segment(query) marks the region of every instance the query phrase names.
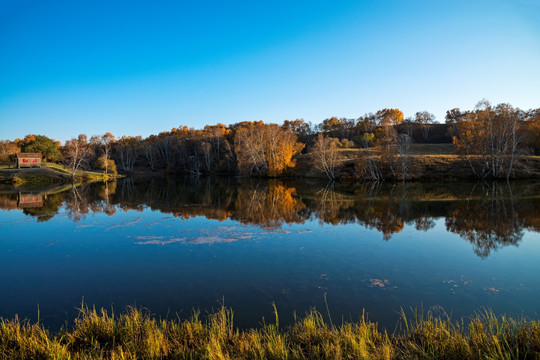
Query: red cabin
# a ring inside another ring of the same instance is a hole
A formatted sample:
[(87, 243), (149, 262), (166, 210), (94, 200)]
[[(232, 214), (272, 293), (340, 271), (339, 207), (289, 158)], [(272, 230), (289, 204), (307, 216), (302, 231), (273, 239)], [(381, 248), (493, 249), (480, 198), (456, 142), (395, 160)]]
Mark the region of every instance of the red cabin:
[(17, 156), (17, 168), (30, 167), (41, 167), (41, 163), (42, 155), (41, 153), (18, 153)]

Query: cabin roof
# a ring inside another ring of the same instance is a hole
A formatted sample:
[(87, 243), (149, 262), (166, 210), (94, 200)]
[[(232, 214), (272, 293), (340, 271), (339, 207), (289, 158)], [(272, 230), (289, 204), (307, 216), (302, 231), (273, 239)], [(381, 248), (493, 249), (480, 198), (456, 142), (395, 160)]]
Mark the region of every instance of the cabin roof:
[(42, 156), (42, 154), (40, 153), (17, 153), (17, 158), (41, 158)]

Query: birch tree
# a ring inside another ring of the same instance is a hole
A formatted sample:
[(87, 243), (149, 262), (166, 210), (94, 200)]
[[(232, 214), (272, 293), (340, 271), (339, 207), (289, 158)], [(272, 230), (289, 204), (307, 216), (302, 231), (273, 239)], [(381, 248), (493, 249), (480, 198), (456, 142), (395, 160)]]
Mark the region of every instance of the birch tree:
[(422, 135), (424, 139), (424, 140), (428, 140), (429, 132), (433, 123), (434, 123), (435, 117), (433, 114), (426, 111), (420, 111), (422, 112), (417, 112), (415, 115), (415, 121), (421, 129)]
[(110, 159), (111, 161), (111, 146), (114, 140), (114, 135), (108, 132), (101, 136), (94, 136), (90, 139), (95, 145), (101, 147), (102, 154), (103, 158), (103, 164), (106, 176), (108, 174), (109, 164)]
[(65, 145), (63, 149), (64, 164), (70, 168), (72, 178), (75, 178), (76, 172), (82, 168), (88, 167), (88, 163), (89, 159), (93, 153), (93, 148), (92, 143), (88, 142), (86, 134), (81, 134), (76, 138), (66, 141)]
[(330, 180), (335, 180), (335, 169), (338, 162), (338, 146), (337, 144), (338, 140), (334, 138), (328, 137), (320, 133), (319, 133), (315, 142), (312, 148), (311, 154), (313, 159), (313, 164), (318, 170), (323, 172), (327, 175)]
[(234, 139), (234, 147), (237, 159), (238, 167), (240, 171), (250, 175), (254, 174), (265, 175), (273, 177), (281, 175), (286, 169), (295, 166), (295, 162), (293, 156), (301, 151), (304, 145), (297, 141), (297, 135), (294, 133), (275, 124), (265, 124), (261, 121), (257, 122), (242, 124), (236, 131)]
[(475, 111), (467, 112), (457, 120), (457, 134), (454, 138), (454, 143), (457, 147), (467, 158), (473, 172), (481, 179), (489, 177), (496, 178), (510, 177), (513, 169), (521, 140), (521, 136), (518, 134), (519, 116), (519, 111), (508, 104), (500, 104), (494, 107), (487, 100), (483, 100), (476, 105)]

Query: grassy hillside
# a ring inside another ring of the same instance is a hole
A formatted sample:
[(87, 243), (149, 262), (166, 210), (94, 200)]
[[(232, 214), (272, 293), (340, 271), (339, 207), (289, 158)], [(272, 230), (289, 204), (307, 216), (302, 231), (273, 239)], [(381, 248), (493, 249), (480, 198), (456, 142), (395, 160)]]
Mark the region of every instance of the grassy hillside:
[(92, 181), (109, 180), (115, 177), (111, 174), (106, 175), (102, 172), (90, 171), (77, 171), (74, 180), (71, 175), (71, 170), (66, 168), (62, 164), (46, 163), (42, 164), (42, 168), (26, 168), (18, 169), (12, 164), (2, 163), (4, 164), (0, 164), (0, 183), (6, 183), (18, 185), (27, 184), (43, 184), (62, 183), (88, 181)]
[[(408, 180), (449, 181), (461, 179), (478, 179), (472, 171), (469, 161), (465, 155), (455, 155), (454, 144), (412, 144), (407, 160), (408, 174)], [(339, 149), (338, 163), (336, 167), (336, 178), (358, 180), (358, 173), (355, 165), (361, 155), (374, 150), (353, 148), (352, 149)], [(540, 178), (540, 156), (521, 156), (517, 158), (511, 178), (515, 179)], [(297, 156), (295, 167), (291, 169), (288, 175), (294, 177), (327, 178), (325, 174), (314, 167), (312, 155), (308, 153)]]

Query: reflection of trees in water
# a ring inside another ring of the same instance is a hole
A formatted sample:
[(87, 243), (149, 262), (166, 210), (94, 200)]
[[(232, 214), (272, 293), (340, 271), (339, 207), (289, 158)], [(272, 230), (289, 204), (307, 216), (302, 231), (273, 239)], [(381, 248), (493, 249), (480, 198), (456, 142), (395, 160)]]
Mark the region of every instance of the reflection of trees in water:
[(113, 201), (115, 205), (125, 210), (130, 209), (142, 210), (146, 206), (152, 209), (172, 214), (177, 217), (187, 219), (193, 216), (205, 216), (211, 219), (224, 220), (232, 216), (231, 205), (236, 189), (235, 184), (226, 179), (214, 178), (203, 178), (199, 179), (192, 177), (182, 179), (161, 179), (157, 178), (141, 179), (125, 179), (120, 182)]
[[(409, 183), (365, 183), (355, 186), (353, 207), (333, 189), (319, 190), (319, 200), (311, 204), (314, 214), (323, 222), (335, 224), (355, 221), (371, 229), (375, 229), (383, 234), (383, 240), (389, 240), (392, 235), (403, 231), (405, 222), (414, 225), (417, 230), (424, 231), (432, 229), (435, 225), (434, 218), (446, 217), (447, 230), (458, 234), (466, 240), (472, 243), (478, 256), (485, 257), (493, 250), (509, 245), (517, 245), (523, 236), (523, 229), (527, 226), (538, 231), (539, 222), (540, 203), (538, 199), (526, 199), (528, 195), (539, 194), (537, 186), (532, 187), (515, 184), (511, 187), (506, 183), (487, 185), (463, 184), (445, 185)], [(513, 187), (519, 189), (519, 196), (517, 201)], [(350, 212), (354, 212), (354, 219), (351, 219)]]
[(354, 213), (350, 211), (350, 207), (354, 205), (353, 201), (343, 194), (335, 189), (335, 183), (331, 180), (325, 187), (321, 187), (318, 189), (314, 189), (314, 195), (315, 195), (311, 210), (316, 218), (318, 218), (320, 223), (328, 223), (333, 225), (349, 223), (355, 221)]
[[(540, 231), (540, 183), (446, 184), (422, 183), (364, 183), (352, 185), (333, 183), (327, 184), (307, 181), (291, 185), (278, 180), (218, 178), (133, 179), (128, 178), (116, 183), (99, 183), (70, 188), (65, 192), (44, 196), (43, 207), (23, 209), (25, 214), (37, 217), (39, 221), (46, 221), (53, 217), (63, 202), (68, 216), (75, 221), (82, 219), (85, 214), (102, 212), (112, 215), (115, 211), (133, 209), (140, 211), (146, 207), (186, 219), (195, 216), (204, 216), (210, 219), (224, 220), (229, 218), (247, 224), (259, 225), (268, 228), (277, 228), (286, 223), (302, 223), (311, 218), (316, 218), (322, 223), (333, 224), (357, 223), (380, 232), (385, 240), (402, 231), (407, 223), (418, 230), (425, 231), (434, 228), (436, 218), (445, 218), (446, 228), (473, 244), (476, 253), (482, 257), (488, 256), (492, 251), (508, 245), (517, 245), (522, 238), (524, 229)], [(14, 208), (16, 195), (0, 194), (0, 206), (5, 209)]]
[(303, 222), (304, 217), (300, 214), (305, 205), (297, 196), (295, 188), (286, 186), (277, 180), (266, 181), (246, 179), (238, 180), (230, 178), (197, 178), (189, 177), (182, 179), (150, 179), (138, 182), (131, 179), (127, 179), (121, 182), (116, 192), (115, 203), (123, 209), (134, 208), (141, 209), (142, 204), (153, 209), (171, 213), (175, 216), (187, 219), (193, 216), (204, 216), (210, 219), (223, 220), (230, 218), (244, 223), (255, 224), (267, 227), (278, 227), (285, 223)]
[(100, 184), (96, 186), (95, 191), (97, 195), (101, 200), (93, 203), (96, 207), (94, 211), (97, 212), (103, 212), (110, 216), (114, 215), (116, 212), (116, 208), (111, 202), (111, 196), (115, 193), (117, 185), (117, 181), (112, 181), (110, 182), (105, 182)]
[(446, 218), (446, 226), (447, 230), (458, 234), (463, 238), (472, 243), (476, 254), (481, 257), (486, 257), (493, 251), (509, 245), (517, 245), (523, 236), (524, 221), (518, 217), (515, 206), (512, 189), (510, 183), (504, 184), (497, 183), (487, 184), (483, 183), (472, 190), (471, 194), (479, 195), (480, 200), (470, 200), (458, 201)]
[(428, 210), (426, 206), (424, 206), (424, 208), (422, 212), (415, 221), (415, 228), (420, 231), (427, 231), (431, 229), (435, 226), (435, 223), (433, 219), (429, 214)]
[(385, 187), (379, 183), (363, 183), (356, 188), (355, 195), (356, 199), (355, 203), (356, 215), (357, 221), (370, 229), (375, 229), (383, 234), (383, 239), (388, 241), (393, 234), (401, 232), (404, 229), (404, 225), (410, 211), (410, 205), (407, 200), (406, 189), (403, 183), (389, 184)]
[(68, 218), (77, 221), (84, 219), (85, 215), (89, 213), (105, 213), (111, 217), (116, 211), (116, 207), (109, 201), (115, 192), (117, 184), (115, 180), (110, 182), (78, 186), (73, 185), (68, 191), (64, 192), (64, 204)]
[(10, 193), (6, 194), (0, 194), (0, 209), (11, 210), (17, 209), (18, 207), (18, 195), (14, 193)]
[(276, 180), (271, 180), (267, 182), (258, 181), (254, 184), (246, 185), (238, 187), (238, 194), (235, 203), (235, 210), (232, 219), (238, 220), (245, 223), (261, 225), (270, 228), (276, 228), (281, 226), (285, 223), (303, 223), (304, 219), (300, 212), (307, 206), (296, 196), (296, 189), (293, 187), (289, 187)]
[(86, 187), (77, 188), (74, 184), (69, 191), (65, 192), (64, 205), (65, 206), (68, 218), (72, 219), (74, 221), (78, 221), (84, 218), (85, 215), (89, 213), (90, 210), (91, 198)]

